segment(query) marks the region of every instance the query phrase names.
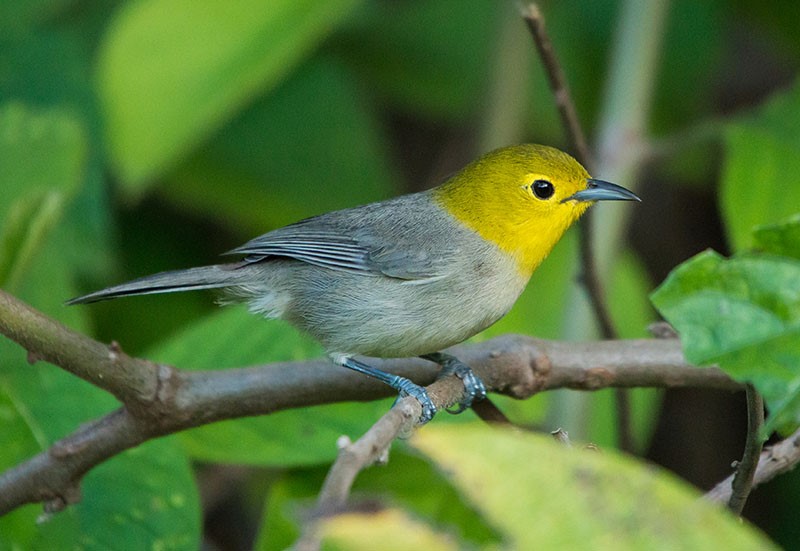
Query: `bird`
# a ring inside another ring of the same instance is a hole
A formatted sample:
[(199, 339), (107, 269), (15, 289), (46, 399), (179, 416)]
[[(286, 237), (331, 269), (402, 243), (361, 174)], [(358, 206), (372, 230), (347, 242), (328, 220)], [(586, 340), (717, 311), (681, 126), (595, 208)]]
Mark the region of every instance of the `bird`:
[(481, 156), (437, 187), (351, 208), (324, 213), (265, 233), (224, 254), (241, 256), (237, 261), (158, 273), (73, 298), (66, 304), (84, 304), (126, 296), (221, 288), (224, 303), (244, 302), (252, 313), (269, 318), (282, 318), (320, 342), (333, 363), (381, 380), (404, 396), (411, 395), (421, 403), (420, 425), (429, 421), (438, 410), (424, 388), (408, 379), (379, 370), (356, 356), (388, 358), (421, 357), (441, 365), (441, 374), (456, 374), (464, 384), (464, 395), (455, 414), (486, 396), (485, 384), (464, 363), (442, 351), (469, 338), (497, 322), (511, 309), (536, 269), (567, 230), (594, 202), (609, 200), (641, 201), (634, 193), (618, 185), (591, 177), (585, 168), (569, 154), (547, 145), (523, 144), (497, 149)]

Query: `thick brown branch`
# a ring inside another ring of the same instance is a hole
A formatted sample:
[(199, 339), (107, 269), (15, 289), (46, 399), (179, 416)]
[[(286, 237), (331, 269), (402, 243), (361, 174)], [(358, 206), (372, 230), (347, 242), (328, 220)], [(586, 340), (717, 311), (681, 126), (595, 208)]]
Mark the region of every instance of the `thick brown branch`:
[[(27, 348), (29, 357), (45, 359), (113, 393), (124, 402), (125, 407), (77, 430), (74, 434), (54, 444), (51, 449), (0, 475), (0, 515), (28, 502), (47, 501), (54, 508), (77, 499), (79, 479), (95, 465), (146, 440), (218, 420), (271, 413), (285, 409), (352, 400), (370, 400), (390, 395), (393, 391), (382, 384), (323, 361), (277, 363), (263, 366), (213, 371), (180, 370), (126, 357), (123, 364), (140, 372), (130, 377), (119, 373), (120, 364), (109, 360), (109, 348), (69, 329), (0, 291), (0, 332)], [(511, 335), (472, 345), (462, 345), (449, 351), (473, 367), (491, 391), (523, 399), (545, 390), (560, 388), (591, 390), (610, 387), (700, 387), (736, 390), (742, 387), (716, 368), (699, 369), (686, 364), (677, 340), (644, 340), (561, 343)], [(435, 379), (436, 369), (432, 363), (417, 359), (389, 360), (369, 359), (370, 364), (429, 386)], [(450, 376), (429, 387), (429, 394), (438, 408), (445, 408), (458, 401), (463, 388), (459, 379)]]

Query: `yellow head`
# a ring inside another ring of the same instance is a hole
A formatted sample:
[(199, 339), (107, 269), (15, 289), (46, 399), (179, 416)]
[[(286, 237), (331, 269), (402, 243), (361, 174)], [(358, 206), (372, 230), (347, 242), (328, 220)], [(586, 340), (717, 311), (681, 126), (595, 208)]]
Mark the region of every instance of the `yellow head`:
[(434, 196), (441, 206), (463, 223), (514, 257), (522, 273), (529, 276), (547, 255), (566, 230), (597, 200), (640, 200), (632, 193), (619, 186), (591, 178), (586, 170), (571, 156), (552, 147), (528, 144), (508, 147), (493, 151), (476, 160), (434, 191)]

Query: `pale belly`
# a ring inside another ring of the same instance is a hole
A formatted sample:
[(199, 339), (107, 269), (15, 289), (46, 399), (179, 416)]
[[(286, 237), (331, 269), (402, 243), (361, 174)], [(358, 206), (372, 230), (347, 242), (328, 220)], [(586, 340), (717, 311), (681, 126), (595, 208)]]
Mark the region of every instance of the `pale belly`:
[(507, 313), (522, 292), (527, 280), (511, 266), (496, 264), (478, 276), (468, 270), (430, 281), (409, 281), (386, 277), (336, 273), (332, 278), (319, 268), (307, 267), (294, 274), (291, 297), (284, 312), (280, 315), (321, 342), (328, 352), (347, 355), (358, 354), (381, 357), (410, 357), (438, 351), (466, 340), (494, 323)]

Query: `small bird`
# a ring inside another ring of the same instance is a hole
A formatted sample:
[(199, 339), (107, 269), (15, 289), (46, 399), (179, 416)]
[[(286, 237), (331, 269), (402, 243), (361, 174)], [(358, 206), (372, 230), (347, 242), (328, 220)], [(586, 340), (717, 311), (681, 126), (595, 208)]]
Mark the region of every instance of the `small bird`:
[(369, 204), (323, 214), (268, 232), (227, 253), (244, 256), (237, 262), (158, 273), (75, 298), (67, 304), (89, 303), (123, 296), (223, 288), (227, 302), (245, 302), (253, 313), (286, 320), (321, 343), (334, 363), (376, 378), (403, 394), (415, 397), (423, 407), (419, 423), (430, 421), (437, 409), (423, 388), (407, 379), (373, 368), (353, 356), (394, 357), (421, 357), (439, 364), (443, 373), (460, 376), (466, 389), (457, 414), (485, 396), (485, 387), (466, 365), (441, 351), (482, 331), (505, 315), (520, 296), (535, 269), (545, 259), (562, 235), (596, 200), (641, 200), (622, 186), (591, 178), (585, 169), (569, 155), (549, 146), (527, 144), (501, 148), (482, 156), (436, 188)]

